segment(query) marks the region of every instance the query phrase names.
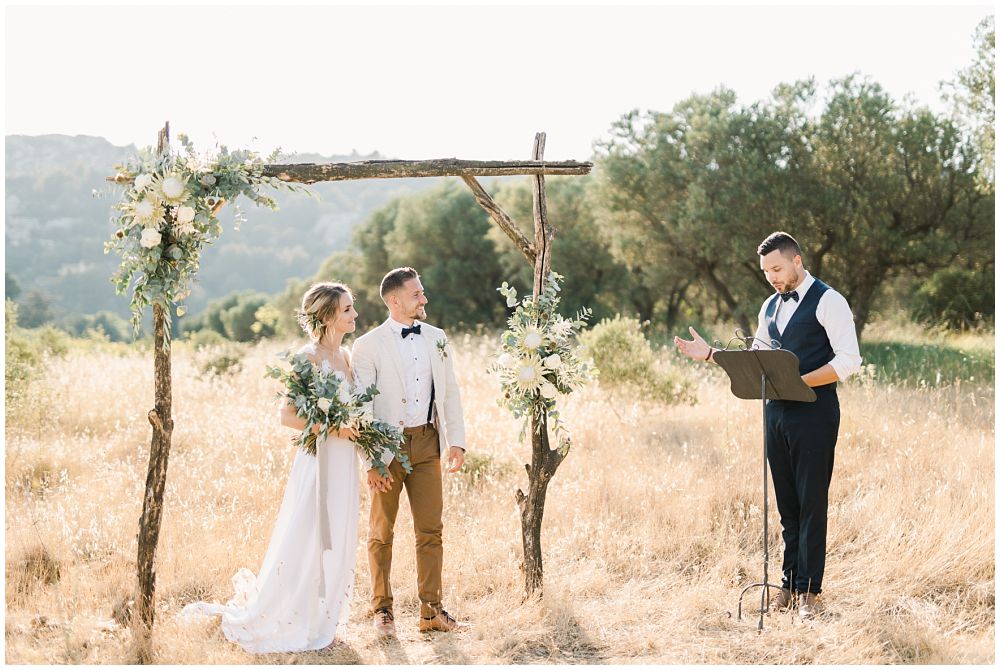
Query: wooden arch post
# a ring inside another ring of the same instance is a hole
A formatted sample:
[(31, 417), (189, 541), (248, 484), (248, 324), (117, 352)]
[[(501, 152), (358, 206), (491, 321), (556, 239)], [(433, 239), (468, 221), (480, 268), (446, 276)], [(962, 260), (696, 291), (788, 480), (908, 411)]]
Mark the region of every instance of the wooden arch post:
[[(521, 516), (525, 584), (526, 595), (531, 596), (541, 592), (543, 584), (543, 563), (541, 543), (541, 530), (548, 483), (565, 457), (564, 453), (550, 448), (546, 414), (539, 418), (532, 414), (532, 457), (530, 465), (526, 465), (529, 482), (527, 495), (520, 489), (515, 493)], [(544, 288), (544, 283), (551, 270), (552, 248), (554, 232), (548, 221), (544, 180), (543, 175), (536, 175), (532, 177), (533, 195), (534, 248), (533, 297), (536, 301)], [(545, 133), (538, 133), (535, 138), (533, 154), (535, 160), (542, 161), (545, 144)]]
[[(152, 661), (151, 634), (155, 613), (154, 603), (155, 589), (155, 561), (162, 516), (167, 467), (173, 427), (172, 411), (171, 356), (167, 330), (167, 313), (170, 306), (154, 301), (153, 308), (154, 352), (154, 408), (149, 411), (148, 419), (152, 427), (152, 434), (142, 513), (139, 524), (137, 556), (137, 593), (135, 599), (135, 612), (133, 617), (137, 658), (141, 664)], [(169, 149), (169, 121), (158, 134), (157, 153), (162, 156)]]

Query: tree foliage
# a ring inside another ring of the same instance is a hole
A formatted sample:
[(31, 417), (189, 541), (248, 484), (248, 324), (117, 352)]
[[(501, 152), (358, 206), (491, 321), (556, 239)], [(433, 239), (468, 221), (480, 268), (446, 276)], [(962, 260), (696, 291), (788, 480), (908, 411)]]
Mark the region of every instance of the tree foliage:
[(203, 330), (213, 331), (230, 340), (242, 342), (252, 341), (276, 334), (275, 320), (268, 311), (263, 309), (270, 304), (270, 298), (265, 294), (254, 291), (240, 291), (210, 302), (207, 308), (197, 316), (182, 319), (182, 329), (186, 332), (195, 332)]
[[(624, 264), (613, 256), (609, 249), (609, 237), (598, 222), (592, 177), (553, 177), (546, 179), (546, 197), (548, 218), (555, 231), (552, 254), (564, 279), (560, 296), (566, 313), (574, 313), (585, 306), (592, 309), (595, 319), (607, 318), (622, 312), (637, 313), (642, 309), (643, 296), (633, 292), (637, 285)], [(494, 197), (529, 239), (533, 239), (532, 188), (523, 180), (504, 182)], [(501, 229), (494, 225), (488, 233), (496, 248), (503, 276), (520, 286), (532, 286), (534, 269)]]
[(680, 309), (706, 319), (734, 320), (748, 327), (769, 287), (763, 283), (754, 249), (768, 233), (782, 228), (800, 239), (807, 268), (839, 289), (852, 305), (859, 333), (870, 318), (878, 293), (887, 280), (905, 273), (924, 278), (954, 262), (970, 262), (993, 249), (993, 190), (977, 187), (977, 156), (955, 123), (921, 108), (902, 107), (877, 84), (855, 75), (833, 82), (822, 112), (814, 117), (807, 112), (814, 105), (815, 89), (811, 81), (777, 87), (769, 101), (739, 108), (731, 91), (723, 89), (682, 101), (669, 113), (626, 114), (613, 128), (611, 139), (599, 146), (600, 196), (618, 257), (647, 278), (647, 286), (659, 295), (653, 309), (671, 325)]
[(976, 28), (974, 36), (975, 58), (969, 66), (958, 73), (956, 81), (945, 83), (944, 87), (951, 91), (946, 97), (950, 97), (958, 121), (969, 130), (979, 154), (979, 173), (984, 182), (993, 183), (995, 159), (995, 17), (991, 14), (983, 19)]

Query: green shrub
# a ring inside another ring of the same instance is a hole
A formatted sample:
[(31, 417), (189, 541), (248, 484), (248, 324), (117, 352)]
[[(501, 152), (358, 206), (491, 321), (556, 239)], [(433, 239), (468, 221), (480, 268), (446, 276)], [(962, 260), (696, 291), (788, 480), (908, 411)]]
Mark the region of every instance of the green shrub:
[(70, 331), (76, 336), (99, 340), (115, 342), (130, 342), (132, 338), (131, 326), (125, 319), (110, 311), (101, 311), (91, 315), (83, 315), (72, 320), (69, 325)]
[(203, 329), (204, 330), (186, 331), (184, 340), (188, 342), (197, 350), (213, 347), (219, 347), (223, 345), (227, 342), (226, 338), (222, 335), (213, 330)]
[(51, 325), (47, 325), (34, 329), (25, 332), (25, 336), (33, 340), (37, 343), (37, 347), (45, 354), (56, 356), (64, 356), (68, 351), (72, 339), (70, 335), (63, 330)]
[(953, 267), (938, 271), (916, 291), (911, 300), (909, 308), (911, 318), (920, 323), (945, 326), (952, 329), (972, 328), (993, 320), (995, 312), (995, 278), (992, 270), (975, 270)]
[(599, 382), (602, 387), (614, 389), (618, 388), (638, 394), (642, 397), (659, 402), (670, 403), (691, 401), (690, 382), (678, 371), (671, 366), (659, 360), (642, 332), (642, 326), (636, 318), (619, 316), (612, 319), (605, 319), (581, 335), (581, 341), (587, 348), (600, 372)]
[(47, 357), (66, 355), (72, 341), (67, 333), (50, 325), (28, 330), (18, 327), (19, 308), (10, 300), (5, 300), (5, 394), (7, 426), (23, 425), (43, 419), (49, 399), (49, 386), (36, 383), (42, 375)]
[(18, 307), (11, 299), (5, 299), (5, 397), (8, 408), (21, 395), (29, 382), (36, 375), (40, 362), (39, 355), (29, 342), (17, 335), (17, 327)]
[(206, 347), (200, 350), (199, 367), (202, 377), (208, 377), (213, 376), (218, 377), (236, 374), (243, 370), (243, 350), (230, 342), (219, 346)]

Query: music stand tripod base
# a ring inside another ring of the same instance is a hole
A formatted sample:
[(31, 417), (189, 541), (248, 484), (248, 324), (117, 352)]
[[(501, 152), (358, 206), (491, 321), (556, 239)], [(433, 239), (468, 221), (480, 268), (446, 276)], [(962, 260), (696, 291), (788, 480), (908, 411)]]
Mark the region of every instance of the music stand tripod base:
[(743, 588), (739, 597), (737, 611), (737, 619), (742, 620), (742, 600), (748, 590), (758, 587), (762, 589), (760, 615), (757, 627), (758, 632), (763, 631), (763, 616), (769, 609), (769, 588), (783, 588), (769, 583), (768, 516), (768, 477), (766, 407), (767, 400), (791, 400), (803, 402), (815, 402), (815, 392), (803, 382), (799, 373), (799, 361), (793, 353), (785, 350), (766, 350), (748, 349), (735, 351), (722, 350), (714, 353), (714, 359), (730, 377), (732, 394), (741, 399), (761, 399), (762, 415), (763, 469), (762, 473), (763, 491), (763, 580)]

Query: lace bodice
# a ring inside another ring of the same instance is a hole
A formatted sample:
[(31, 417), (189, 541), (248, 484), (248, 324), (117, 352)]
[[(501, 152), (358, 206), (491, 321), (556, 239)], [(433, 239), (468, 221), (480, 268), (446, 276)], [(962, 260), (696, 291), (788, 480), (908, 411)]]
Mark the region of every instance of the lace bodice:
[(334, 368), (328, 359), (321, 357), (315, 342), (311, 342), (303, 346), (300, 352), (308, 354), (319, 360), (319, 367), (321, 371), (328, 374), (333, 373), (343, 381), (347, 381), (348, 386), (353, 392), (353, 388), (357, 386), (357, 377), (352, 374), (348, 379), (348, 374), (342, 370)]

